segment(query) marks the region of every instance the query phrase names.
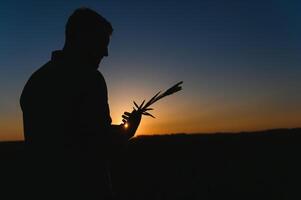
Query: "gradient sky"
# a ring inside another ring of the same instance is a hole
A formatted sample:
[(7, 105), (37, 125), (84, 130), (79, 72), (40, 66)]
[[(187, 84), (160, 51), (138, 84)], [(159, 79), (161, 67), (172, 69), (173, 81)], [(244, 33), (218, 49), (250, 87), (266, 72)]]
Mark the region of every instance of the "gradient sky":
[(46, 1), (10, 1), (0, 1), (0, 140), (23, 139), (22, 117), (19, 105), (19, 97), (25, 83), (34, 71), (49, 60), (53, 50), (61, 49), (64, 42), (64, 27), (68, 17), (76, 8), (83, 6), (89, 7), (99, 12), (111, 22), (115, 30), (111, 40), (109, 57), (105, 58), (100, 68), (106, 79), (109, 91), (109, 101), (113, 123), (120, 124), (124, 110), (131, 110), (133, 100), (140, 102), (144, 99), (149, 99), (156, 92), (167, 88), (180, 80), (184, 81), (182, 91), (155, 104), (153, 113), (158, 119), (144, 118), (137, 134), (184, 133), (227, 131), (242, 131), (275, 128), (301, 127), (301, 1), (285, 0), (281, 1), (233, 0), (224, 1), (204, 0), (136, 0), (60, 1), (56, 0)]

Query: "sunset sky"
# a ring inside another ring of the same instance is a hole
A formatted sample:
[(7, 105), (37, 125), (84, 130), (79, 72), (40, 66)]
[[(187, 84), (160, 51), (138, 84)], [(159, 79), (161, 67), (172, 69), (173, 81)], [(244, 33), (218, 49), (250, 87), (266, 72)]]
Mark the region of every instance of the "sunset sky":
[(23, 139), (22, 115), (19, 104), (19, 97), (26, 81), (33, 72), (50, 59), (51, 52), (62, 48), (64, 41), (64, 27), (68, 17), (76, 8), (84, 6), (94, 9), (108, 19), (112, 24), (114, 29), (109, 50), (109, 57), (105, 58), (99, 69), (104, 75), (108, 85), (111, 116), (114, 124), (119, 124), (122, 120), (121, 116), (124, 111), (131, 111), (133, 100), (140, 102), (144, 99), (150, 99), (158, 90), (163, 90), (180, 81), (184, 81), (182, 91), (155, 104), (153, 113), (157, 118), (155, 119), (144, 117), (137, 134), (187, 133), (240, 131), (279, 128), (301, 127), (301, 1), (227, 0), (133, 0), (63, 1), (59, 0), (43, 1), (10, 1), (0, 1), (0, 140)]

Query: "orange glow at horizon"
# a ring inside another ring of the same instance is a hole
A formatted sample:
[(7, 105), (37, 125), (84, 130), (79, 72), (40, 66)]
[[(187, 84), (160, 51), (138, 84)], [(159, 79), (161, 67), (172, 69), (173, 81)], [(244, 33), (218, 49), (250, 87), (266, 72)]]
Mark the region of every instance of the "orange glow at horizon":
[[(156, 119), (147, 116), (143, 116), (141, 123), (135, 136), (144, 135), (182, 133), (204, 133), (227, 132), (252, 131), (279, 128), (292, 128), (301, 127), (301, 108), (285, 106), (279, 104), (257, 100), (251, 103), (242, 101), (231, 103), (218, 104), (216, 101), (207, 99), (203, 97), (203, 101), (193, 97), (193, 94), (187, 94), (185, 89), (176, 94), (161, 100), (157, 102), (151, 107), (155, 109), (149, 112), (154, 115)], [(139, 104), (143, 99), (134, 96), (152, 97), (153, 92), (147, 93), (147, 89), (128, 89), (126, 94), (121, 93), (117, 93), (113, 90), (109, 100), (111, 117), (112, 117), (112, 124), (122, 124), (122, 113), (126, 111), (132, 112), (133, 107), (133, 99)], [(5, 118), (0, 118), (0, 141), (17, 140), (24, 140), (23, 132), (22, 114), (20, 109), (10, 116)], [(188, 96), (192, 97), (187, 99)]]
[[(201, 114), (193, 113), (189, 118), (181, 112), (173, 109), (170, 107), (163, 109), (163, 105), (154, 106), (155, 110), (151, 113), (155, 115), (156, 119), (144, 116), (135, 136), (144, 135), (162, 134), (183, 133), (205, 133), (228, 132), (252, 131), (277, 128), (290, 128), (301, 127), (300, 118), (299, 112), (291, 113), (290, 117), (281, 115), (276, 115), (272, 113), (273, 112), (259, 115), (247, 115), (244, 117), (231, 116), (230, 114), (225, 113), (219, 118), (214, 113), (199, 113)], [(2, 121), (6, 125), (1, 124), (0, 129), (0, 141), (24, 140), (22, 123), (20, 119), (11, 120), (7, 121)], [(113, 124), (121, 124), (121, 116), (124, 111), (112, 115)], [(112, 109), (114, 114), (114, 109)]]
[[(216, 102), (209, 103), (200, 103), (193, 99), (187, 100), (184, 95), (180, 93), (160, 101), (152, 106), (155, 109), (151, 112), (157, 119), (150, 118), (152, 117), (143, 116), (139, 127), (137, 130), (136, 136), (143, 135), (164, 134), (181, 133), (204, 133), (227, 132), (253, 131), (280, 128), (290, 128), (301, 127), (301, 123), (300, 119), (301, 113), (298, 109), (284, 109), (271, 104), (267, 105), (263, 102), (255, 102), (251, 105), (247, 105), (244, 103), (229, 105), (216, 104)], [(111, 106), (111, 116), (114, 124), (120, 124), (122, 119), (121, 115), (125, 111), (132, 111), (131, 103), (118, 104), (118, 101), (112, 101)], [(125, 102), (131, 102), (131, 98), (127, 98)], [(142, 100), (141, 98), (137, 101), (138, 105)], [(145, 95), (143, 96), (153, 96), (151, 95)]]

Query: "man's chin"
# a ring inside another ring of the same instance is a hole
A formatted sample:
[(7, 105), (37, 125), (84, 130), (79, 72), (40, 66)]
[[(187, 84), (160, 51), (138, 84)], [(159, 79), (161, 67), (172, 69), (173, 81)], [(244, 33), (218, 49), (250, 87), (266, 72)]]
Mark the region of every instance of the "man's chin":
[(103, 56), (99, 57), (100, 56), (92, 56), (92, 60), (93, 59), (95, 64), (99, 65), (101, 62), (103, 58)]

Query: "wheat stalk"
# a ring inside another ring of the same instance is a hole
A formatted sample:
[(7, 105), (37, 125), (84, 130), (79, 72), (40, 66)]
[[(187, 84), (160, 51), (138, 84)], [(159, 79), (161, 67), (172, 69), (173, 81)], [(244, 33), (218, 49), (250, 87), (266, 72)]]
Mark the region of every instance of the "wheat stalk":
[(144, 115), (149, 116), (155, 118), (153, 115), (146, 111), (153, 110), (153, 108), (148, 108), (152, 105), (159, 100), (165, 97), (175, 93), (183, 89), (182, 88), (180, 85), (184, 82), (182, 81), (181, 81), (171, 87), (164, 92), (165, 93), (159, 94), (162, 92), (160, 91), (156, 94), (144, 105), (145, 101), (145, 99), (138, 107), (138, 105), (135, 101), (133, 102), (135, 106), (136, 107), (133, 107), (134, 110), (140, 112)]

